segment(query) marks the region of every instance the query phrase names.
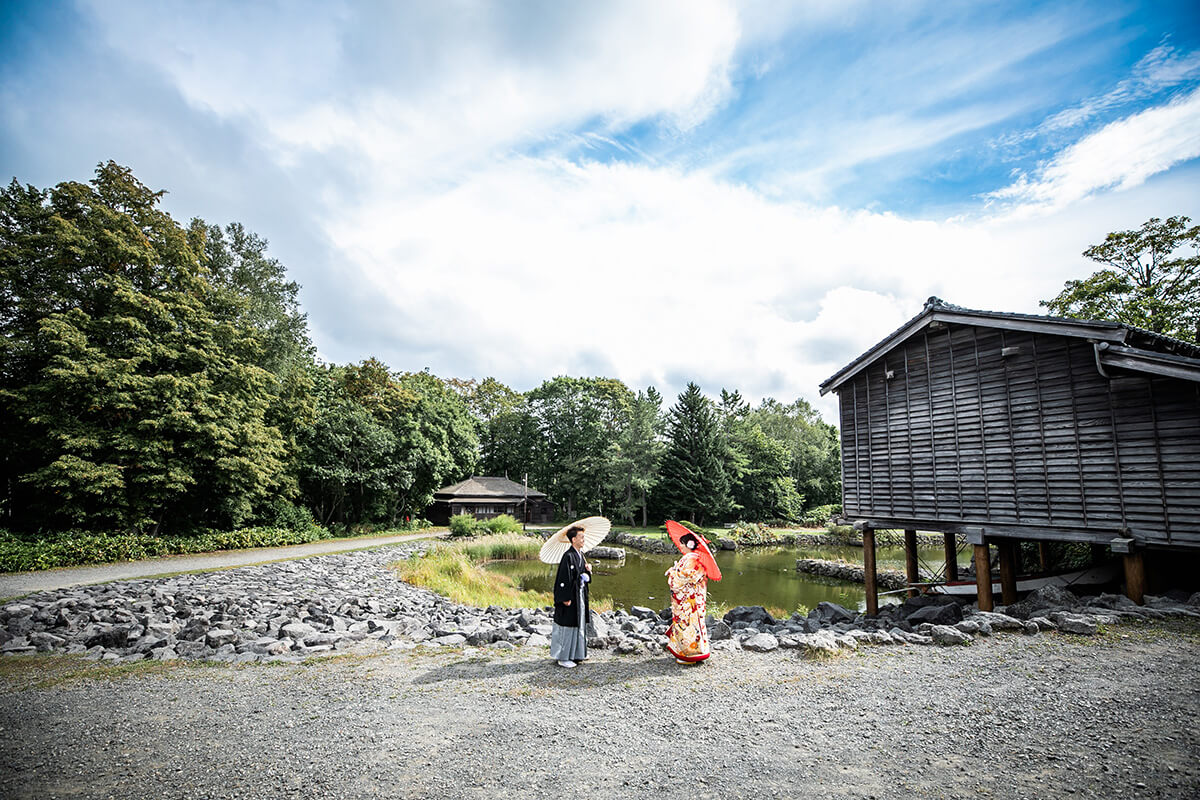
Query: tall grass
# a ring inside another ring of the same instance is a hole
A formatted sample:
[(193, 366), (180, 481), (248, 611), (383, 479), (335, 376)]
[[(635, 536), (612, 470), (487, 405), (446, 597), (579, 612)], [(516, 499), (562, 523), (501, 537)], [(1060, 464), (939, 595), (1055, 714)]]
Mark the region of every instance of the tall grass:
[(401, 579), (411, 584), (429, 589), (457, 603), (479, 607), (496, 606), (514, 608), (536, 608), (552, 604), (553, 600), (549, 593), (520, 590), (510, 577), (488, 571), (470, 557), (462, 546), (438, 546), (423, 557), (415, 557), (395, 563), (393, 566)]
[(529, 537), (513, 534), (503, 534), (485, 537), (476, 541), (465, 542), (455, 546), (460, 547), (473, 562), (483, 562), (497, 560), (537, 560), (542, 543)]

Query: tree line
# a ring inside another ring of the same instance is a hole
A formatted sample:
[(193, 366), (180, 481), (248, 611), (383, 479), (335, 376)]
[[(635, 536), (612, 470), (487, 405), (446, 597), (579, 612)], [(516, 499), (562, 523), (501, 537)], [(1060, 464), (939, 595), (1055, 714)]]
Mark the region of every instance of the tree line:
[(787, 405), (768, 399), (752, 409), (736, 391), (712, 400), (691, 384), (668, 409), (654, 387), (635, 392), (615, 379), (556, 377), (523, 394), (494, 380), (441, 379), (426, 372), (395, 371), (374, 358), (347, 365), (319, 364), (298, 299), (299, 287), (267, 252), (267, 242), (238, 224), (178, 223), (160, 207), (163, 194), (143, 186), (129, 169), (109, 161), (87, 182), (64, 182), (46, 190), (12, 181), (0, 194), (0, 436), (0, 529), (38, 535), (71, 530), (179, 534), (250, 526), (397, 524), (425, 513), (437, 488), (475, 474), (525, 476), (570, 515), (599, 511), (631, 522), (669, 514), (689, 519), (794, 519), (804, 507), (836, 501), (840, 495), (837, 433), (803, 399)]

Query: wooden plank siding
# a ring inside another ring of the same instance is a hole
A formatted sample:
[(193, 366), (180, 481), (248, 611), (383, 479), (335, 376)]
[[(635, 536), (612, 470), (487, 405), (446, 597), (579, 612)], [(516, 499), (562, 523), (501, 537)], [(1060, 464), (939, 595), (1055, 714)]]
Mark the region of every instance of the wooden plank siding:
[(840, 404), (844, 515), (855, 519), (921, 523), (946, 530), (975, 525), (1009, 536), (1090, 540), (1127, 535), (1150, 545), (1200, 547), (1200, 382), (1113, 369), (1109, 378), (1099, 372), (1094, 344), (1081, 337), (993, 326), (938, 322), (908, 336), (836, 386)]

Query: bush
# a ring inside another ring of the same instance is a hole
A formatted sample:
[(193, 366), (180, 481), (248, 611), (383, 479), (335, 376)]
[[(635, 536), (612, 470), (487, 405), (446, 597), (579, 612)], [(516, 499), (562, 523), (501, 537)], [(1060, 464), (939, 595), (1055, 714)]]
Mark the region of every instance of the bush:
[(738, 521), (728, 533), (728, 537), (741, 544), (752, 545), (758, 545), (773, 544), (779, 542), (779, 536), (770, 528), (764, 524)]
[(141, 560), (161, 556), (260, 547), (272, 547), (306, 543), (331, 537), (330, 531), (314, 524), (302, 530), (291, 530), (274, 527), (245, 528), (232, 531), (205, 531), (193, 536), (160, 537), (138, 533), (108, 533), (66, 532), (53, 537), (34, 540), (22, 539), (6, 532), (0, 532), (0, 571), (29, 571), (91, 564)]
[(311, 511), (306, 507), (297, 505), (287, 500), (276, 498), (267, 507), (261, 515), (264, 527), (279, 528), (291, 531), (301, 532), (305, 531), (316, 524)]
[(841, 513), (842, 509), (841, 504), (829, 504), (815, 507), (804, 512), (800, 519), (801, 524), (807, 527), (818, 527), (826, 525), (831, 518), (836, 515)]
[(449, 528), (451, 536), (458, 537), (467, 537), (474, 536), (479, 530), (480, 524), (473, 515), (467, 514), (456, 514), (449, 519)]
[(485, 521), (482, 525), (488, 532), (493, 534), (518, 533), (522, 532), (522, 525), (512, 515), (502, 514)]

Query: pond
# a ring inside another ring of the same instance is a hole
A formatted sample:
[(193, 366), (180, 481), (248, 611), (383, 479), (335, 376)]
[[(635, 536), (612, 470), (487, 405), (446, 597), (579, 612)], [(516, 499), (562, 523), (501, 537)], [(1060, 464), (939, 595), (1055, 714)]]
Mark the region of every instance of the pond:
[[(740, 605), (758, 605), (790, 613), (801, 606), (811, 610), (823, 601), (830, 601), (851, 609), (864, 609), (866, 596), (863, 586), (797, 572), (794, 565), (798, 558), (817, 558), (862, 563), (862, 547), (838, 547), (814, 548), (769, 547), (717, 552), (716, 557), (724, 580), (708, 584), (708, 601), (730, 608)], [(624, 563), (599, 559), (591, 559), (594, 572), (593, 597), (609, 596), (617, 607), (645, 606), (659, 611), (670, 604), (664, 573), (677, 557), (653, 554), (626, 548), (627, 557)], [(524, 589), (550, 592), (555, 568), (540, 562), (520, 561), (497, 561), (488, 565), (489, 569), (510, 576)], [(904, 548), (877, 548), (877, 564), (880, 569), (904, 569)], [(941, 570), (944, 556), (940, 548), (920, 548), (919, 554), (924, 568)], [(881, 602), (898, 602), (900, 598), (894, 595), (881, 597)], [(959, 554), (960, 563), (965, 566), (969, 556), (964, 552)]]

